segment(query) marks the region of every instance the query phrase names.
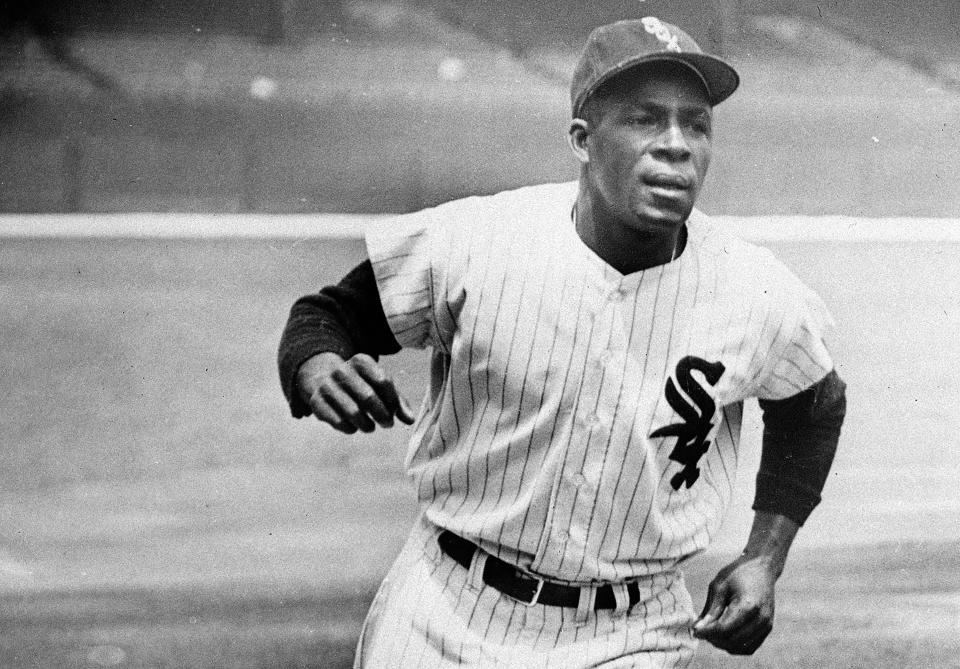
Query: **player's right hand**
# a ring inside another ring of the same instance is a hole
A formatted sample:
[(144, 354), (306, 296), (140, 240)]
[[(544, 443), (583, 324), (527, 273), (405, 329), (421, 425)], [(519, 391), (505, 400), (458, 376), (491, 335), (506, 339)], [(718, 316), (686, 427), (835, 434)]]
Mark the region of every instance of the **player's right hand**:
[(389, 427), (394, 426), (394, 416), (407, 425), (414, 423), (415, 417), (408, 403), (397, 391), (393, 381), (382, 367), (370, 355), (358, 354), (346, 360), (334, 353), (326, 352), (311, 357), (300, 367), (297, 377), (298, 389), (304, 401), (318, 419), (347, 434), (374, 431), (376, 426)]

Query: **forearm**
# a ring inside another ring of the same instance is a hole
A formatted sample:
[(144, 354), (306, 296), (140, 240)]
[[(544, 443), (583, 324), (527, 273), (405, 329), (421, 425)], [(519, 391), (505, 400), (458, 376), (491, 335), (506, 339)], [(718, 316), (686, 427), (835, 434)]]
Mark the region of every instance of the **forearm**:
[(743, 552), (743, 557), (749, 559), (756, 559), (763, 563), (776, 578), (780, 576), (783, 570), (788, 554), (800, 525), (784, 515), (757, 510), (751, 529), (746, 546)]

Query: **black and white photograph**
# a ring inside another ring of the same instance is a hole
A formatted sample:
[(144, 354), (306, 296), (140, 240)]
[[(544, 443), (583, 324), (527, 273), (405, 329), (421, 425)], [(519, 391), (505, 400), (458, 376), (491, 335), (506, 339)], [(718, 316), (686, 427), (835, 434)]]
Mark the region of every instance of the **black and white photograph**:
[(534, 669), (960, 669), (960, 4), (946, 0), (539, 0), (0, 0), (0, 669), (443, 669), (455, 667)]

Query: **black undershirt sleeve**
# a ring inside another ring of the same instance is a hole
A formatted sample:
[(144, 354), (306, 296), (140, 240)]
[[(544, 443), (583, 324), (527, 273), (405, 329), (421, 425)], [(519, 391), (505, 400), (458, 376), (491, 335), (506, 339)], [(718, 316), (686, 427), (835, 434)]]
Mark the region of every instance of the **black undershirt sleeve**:
[(756, 483), (756, 492), (753, 510), (782, 514), (802, 525), (818, 503), (834, 458), (846, 409), (845, 384), (834, 370), (820, 381), (804, 391), (785, 400), (759, 402), (763, 414), (764, 428), (761, 461)]
[(297, 374), (301, 365), (312, 356), (322, 352), (333, 352), (347, 359), (360, 352), (376, 357), (398, 352), (400, 347), (391, 331), (382, 306), (371, 263), (367, 260), (355, 267), (337, 285), (324, 287), (319, 293), (303, 296), (294, 303), (280, 341), (278, 353), (278, 363), (281, 385), (294, 417), (299, 418), (310, 415), (310, 410), (300, 397), (296, 386)]

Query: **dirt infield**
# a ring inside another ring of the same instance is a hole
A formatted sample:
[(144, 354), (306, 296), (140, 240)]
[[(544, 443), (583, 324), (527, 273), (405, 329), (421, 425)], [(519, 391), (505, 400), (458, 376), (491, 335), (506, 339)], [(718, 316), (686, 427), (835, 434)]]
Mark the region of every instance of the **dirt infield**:
[[(116, 588), (77, 592), (48, 592), (0, 598), (0, 626), (7, 630), (0, 640), (0, 664), (7, 669), (44, 668), (54, 666), (91, 667), (99, 666), (255, 669), (344, 668), (351, 666), (352, 653), (367, 604), (372, 597), (372, 583), (351, 595), (328, 595), (305, 582), (292, 594), (247, 594), (232, 588), (156, 589)], [(779, 588), (775, 631), (755, 656), (735, 659), (707, 646), (699, 647), (697, 668), (920, 669), (960, 667), (960, 544), (882, 544), (869, 547), (802, 552), (792, 557)], [(696, 601), (701, 602), (705, 584), (723, 561), (718, 555), (688, 567), (688, 579)]]

